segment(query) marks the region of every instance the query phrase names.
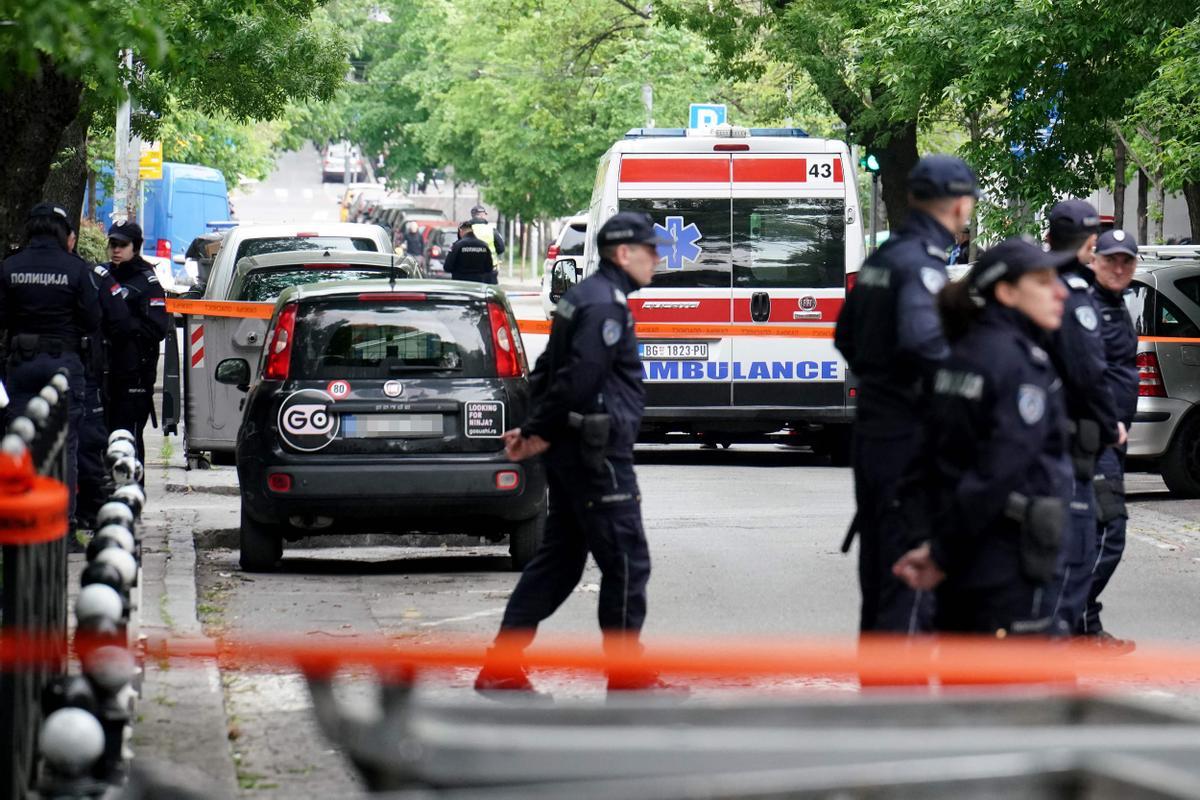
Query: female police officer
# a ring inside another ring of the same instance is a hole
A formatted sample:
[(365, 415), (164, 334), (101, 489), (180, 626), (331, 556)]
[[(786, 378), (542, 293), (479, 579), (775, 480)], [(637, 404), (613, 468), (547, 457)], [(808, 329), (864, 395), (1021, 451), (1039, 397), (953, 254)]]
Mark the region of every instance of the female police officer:
[(963, 283), (950, 285), (942, 295), (943, 325), (952, 344), (950, 358), (935, 376), (926, 452), (918, 483), (930, 540), (901, 557), (893, 572), (916, 590), (938, 588), (935, 627), (940, 631), (1009, 634), (1049, 634), (1054, 631), (1051, 600), (1045, 587), (1053, 579), (1071, 485), (1066, 422), (1059, 378), (1040, 342), (1061, 324), (1066, 292), (1055, 271), (1063, 259), (1074, 255), (1043, 251), (1029, 239), (1014, 237), (984, 253)]

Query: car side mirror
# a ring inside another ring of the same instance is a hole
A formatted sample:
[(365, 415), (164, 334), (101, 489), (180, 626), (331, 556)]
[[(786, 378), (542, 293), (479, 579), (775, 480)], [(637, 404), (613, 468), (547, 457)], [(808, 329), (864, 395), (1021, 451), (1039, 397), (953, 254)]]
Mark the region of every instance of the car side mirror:
[(172, 261), (177, 264), (184, 264), (186, 259), (185, 254), (176, 254), (172, 256)]
[(215, 374), (216, 381), (223, 384), (232, 385), (244, 392), (248, 390), (250, 381), (250, 367), (247, 361), (241, 358), (227, 358), (218, 363)]
[(550, 300), (555, 303), (564, 294), (569, 290), (571, 286), (579, 282), (579, 269), (575, 259), (560, 259), (555, 261), (552, 267), (550, 289)]

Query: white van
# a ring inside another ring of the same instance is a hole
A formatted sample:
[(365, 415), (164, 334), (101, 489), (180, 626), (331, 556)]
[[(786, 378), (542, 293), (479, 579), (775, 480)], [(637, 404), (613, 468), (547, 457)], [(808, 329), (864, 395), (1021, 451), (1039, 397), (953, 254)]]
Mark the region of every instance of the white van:
[[(846, 292), (864, 256), (862, 223), (854, 170), (846, 142), (814, 138), (797, 129), (748, 129), (723, 126), (703, 132), (674, 129), (635, 129), (609, 149), (600, 163), (588, 217), (588, 230), (595, 231), (617, 211), (644, 211), (677, 242), (663, 251), (652, 284), (629, 299), (638, 325), (648, 400), (642, 438), (658, 441), (673, 433), (689, 434), (707, 442), (747, 441), (785, 429), (845, 458), (853, 413), (853, 392), (846, 366), (833, 345), (834, 326)], [(588, 237), (582, 272), (589, 274), (599, 263), (594, 240)]]

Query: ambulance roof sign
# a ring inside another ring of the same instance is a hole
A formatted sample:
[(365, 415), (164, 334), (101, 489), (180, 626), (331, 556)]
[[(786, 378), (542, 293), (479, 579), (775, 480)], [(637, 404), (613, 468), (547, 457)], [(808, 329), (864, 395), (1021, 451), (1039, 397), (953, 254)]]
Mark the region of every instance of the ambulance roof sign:
[(703, 130), (725, 124), (727, 120), (727, 109), (725, 104), (708, 104), (692, 103), (689, 107), (689, 128)]

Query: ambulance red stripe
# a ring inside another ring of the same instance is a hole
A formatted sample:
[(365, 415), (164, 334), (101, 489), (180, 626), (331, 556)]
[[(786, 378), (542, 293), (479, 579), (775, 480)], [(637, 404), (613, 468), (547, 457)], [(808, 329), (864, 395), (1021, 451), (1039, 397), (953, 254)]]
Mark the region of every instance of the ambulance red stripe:
[(620, 181), (624, 183), (690, 183), (695, 182), (718, 183), (728, 183), (730, 179), (730, 168), (728, 158), (642, 158), (634, 159), (626, 158), (621, 160)]
[(733, 181), (738, 182), (771, 183), (775, 182), (802, 183), (807, 181), (807, 172), (808, 160), (804, 158), (747, 158), (743, 157), (734, 159), (733, 168)]
[[(820, 318), (808, 319), (794, 319), (794, 313), (806, 311), (800, 307), (796, 297), (782, 298), (772, 297), (769, 322), (776, 323), (806, 322), (829, 323), (836, 321), (844, 302), (843, 298), (818, 298), (813, 311), (820, 312)], [(733, 323), (744, 323), (752, 321), (750, 306), (752, 301), (748, 298), (734, 298)]]

